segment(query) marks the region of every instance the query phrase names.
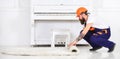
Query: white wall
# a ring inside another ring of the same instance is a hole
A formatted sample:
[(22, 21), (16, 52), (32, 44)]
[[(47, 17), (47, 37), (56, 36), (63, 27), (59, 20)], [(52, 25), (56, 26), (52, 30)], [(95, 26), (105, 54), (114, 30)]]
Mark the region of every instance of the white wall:
[(30, 44), (30, 9), (29, 4), (30, 6), (30, 0), (0, 0), (0, 46), (24, 46), (22, 45), (27, 46), (31, 45)]

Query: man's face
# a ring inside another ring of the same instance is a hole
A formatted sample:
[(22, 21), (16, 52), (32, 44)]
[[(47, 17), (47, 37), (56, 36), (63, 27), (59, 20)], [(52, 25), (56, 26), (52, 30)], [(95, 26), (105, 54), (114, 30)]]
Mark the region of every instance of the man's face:
[(79, 17), (79, 20), (82, 25), (85, 23), (85, 18), (83, 16), (85, 15), (81, 14)]

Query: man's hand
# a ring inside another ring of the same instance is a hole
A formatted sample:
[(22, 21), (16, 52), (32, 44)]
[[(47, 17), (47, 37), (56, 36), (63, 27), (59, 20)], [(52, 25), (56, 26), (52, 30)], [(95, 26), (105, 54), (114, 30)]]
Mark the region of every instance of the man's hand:
[(82, 33), (75, 39), (77, 40), (72, 41), (68, 46), (68, 47), (75, 46), (79, 40), (80, 41), (84, 36), (84, 34)]
[(75, 46), (77, 43), (76, 39), (75, 41), (71, 42), (68, 46), (68, 47)]

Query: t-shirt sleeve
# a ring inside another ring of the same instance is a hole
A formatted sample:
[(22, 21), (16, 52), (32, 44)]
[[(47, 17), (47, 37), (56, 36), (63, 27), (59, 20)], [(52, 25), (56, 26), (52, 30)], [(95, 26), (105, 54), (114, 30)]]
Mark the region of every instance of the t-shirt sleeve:
[(87, 24), (90, 23), (94, 23), (94, 17), (91, 17), (94, 15), (89, 15), (88, 17)]
[(87, 23), (94, 23), (96, 18), (95, 19), (96, 14), (95, 16), (96, 12), (95, 14), (95, 9), (91, 7), (89, 8), (88, 9), (88, 13), (90, 13), (88, 17)]

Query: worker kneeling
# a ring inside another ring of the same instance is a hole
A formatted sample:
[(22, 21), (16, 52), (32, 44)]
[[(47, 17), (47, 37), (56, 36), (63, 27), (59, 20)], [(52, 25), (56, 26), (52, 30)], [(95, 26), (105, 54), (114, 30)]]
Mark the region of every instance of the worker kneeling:
[(79, 8), (78, 8), (76, 12), (77, 16), (78, 17), (81, 24), (85, 26), (84, 27), (81, 31), (80, 34), (76, 39), (77, 40), (72, 41), (69, 45), (69, 47), (74, 46), (75, 46), (78, 41), (82, 39), (86, 40), (92, 47), (93, 48), (89, 50), (91, 51), (95, 51), (103, 47), (105, 47), (109, 49), (108, 52), (112, 52), (114, 50), (115, 44), (114, 42), (107, 40), (110, 38), (111, 34), (110, 27), (104, 23), (96, 20), (94, 17), (95, 16), (94, 13), (88, 13), (88, 11), (85, 7), (81, 7)]

